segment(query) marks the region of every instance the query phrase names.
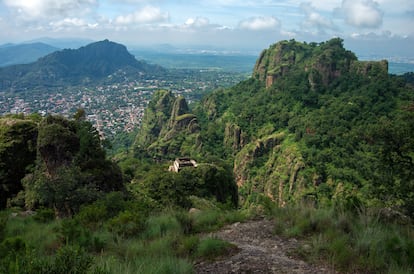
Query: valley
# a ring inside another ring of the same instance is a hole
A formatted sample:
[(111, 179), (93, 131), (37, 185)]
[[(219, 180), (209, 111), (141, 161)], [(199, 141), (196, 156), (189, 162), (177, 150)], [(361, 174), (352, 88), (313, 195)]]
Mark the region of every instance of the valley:
[[(207, 273), (211, 272), (316, 273), (412, 273), (414, 268), (414, 210), (414, 90), (412, 73), (401, 75), (390, 74), (388, 60), (360, 61), (352, 51), (345, 49), (342, 38), (333, 38), (327, 41), (307, 43), (290, 40), (280, 41), (263, 50), (257, 58), (251, 74), (214, 68), (173, 69), (137, 60), (122, 45), (106, 40), (74, 50), (64, 50), (50, 54), (29, 65), (0, 68), (2, 115), (0, 125), (0, 273)], [(176, 158), (184, 158), (194, 163), (172, 171), (168, 168)], [(116, 149), (108, 150), (108, 140), (113, 142)]]

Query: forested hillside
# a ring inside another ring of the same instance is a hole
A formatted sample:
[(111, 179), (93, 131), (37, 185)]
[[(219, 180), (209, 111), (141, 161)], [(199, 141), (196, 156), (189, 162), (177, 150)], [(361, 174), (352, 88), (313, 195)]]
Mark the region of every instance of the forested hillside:
[(232, 166), (239, 190), (240, 200), (248, 204), (257, 202), (264, 197), (268, 197), (280, 206), (290, 203), (296, 203), (306, 199), (319, 204), (340, 204), (347, 207), (354, 207), (363, 204), (367, 206), (388, 206), (401, 208), (408, 214), (412, 214), (414, 203), (414, 165), (413, 161), (414, 141), (414, 89), (404, 78), (387, 74), (387, 61), (373, 62), (358, 61), (353, 53), (343, 48), (341, 39), (337, 38), (320, 44), (314, 43), (309, 44), (292, 41), (282, 41), (263, 51), (256, 64), (251, 78), (231, 88), (218, 90), (207, 96), (195, 107), (191, 115), (187, 109), (177, 116), (177, 102), (173, 110), (174, 97), (157, 95), (147, 110), (143, 127), (137, 138), (136, 147), (146, 147), (150, 156), (166, 160), (180, 155), (189, 155), (198, 159), (222, 159)]
[[(414, 200), (414, 88), (411, 74), (396, 76), (388, 74), (388, 61), (363, 62), (343, 47), (343, 40), (337, 38), (321, 43), (300, 43), (293, 40), (278, 42), (262, 52), (256, 63), (251, 78), (229, 88), (215, 90), (190, 108), (184, 98), (164, 90), (155, 92), (145, 111), (142, 125), (131, 148), (108, 159), (98, 133), (85, 118), (85, 111), (80, 109), (70, 119), (59, 116), (19, 115), (7, 116), (0, 119), (0, 171), (1, 208), (8, 208), (0, 213), (0, 272), (9, 273), (194, 273), (194, 265), (209, 265), (198, 263), (224, 258), (238, 253), (240, 249), (230, 243), (206, 235), (228, 223), (234, 223), (231, 232), (244, 220), (269, 217), (271, 221), (259, 222), (251, 226), (272, 222), (274, 227), (266, 227), (266, 239), (275, 233), (282, 236), (277, 247), (280, 258), (301, 258), (324, 269), (342, 273), (412, 273), (414, 258), (413, 224)], [(241, 271), (254, 271), (259, 268), (241, 269), (238, 263), (226, 261), (220, 265)], [(260, 268), (270, 273), (277, 268), (276, 260), (271, 264), (261, 263)], [(267, 242), (260, 252), (275, 250), (275, 245)], [(185, 159), (186, 164), (174, 169), (180, 158)], [(293, 265), (300, 265), (305, 269), (312, 269), (304, 263), (296, 261)], [(255, 239), (253, 231), (248, 239)]]
[(234, 163), (234, 171), (241, 197), (252, 202), (257, 201), (256, 195), (266, 195), (281, 205), (307, 198), (321, 204), (341, 203), (351, 207), (359, 204), (403, 207), (407, 214), (412, 214), (414, 203), (414, 165), (413, 160), (414, 154), (414, 88), (400, 77), (387, 74), (387, 62), (359, 62), (353, 53), (343, 48), (342, 41), (337, 38), (320, 44), (313, 43), (309, 44), (292, 41), (283, 41), (273, 45), (262, 53), (256, 64), (252, 78), (226, 90), (219, 90), (206, 97), (194, 111), (199, 121), (204, 152), (228, 159)]

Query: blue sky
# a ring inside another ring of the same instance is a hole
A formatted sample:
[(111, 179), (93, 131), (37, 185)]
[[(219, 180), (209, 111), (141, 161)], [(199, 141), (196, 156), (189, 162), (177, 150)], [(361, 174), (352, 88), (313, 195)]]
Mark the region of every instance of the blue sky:
[(226, 49), (239, 50), (258, 50), (266, 48), (271, 44), (284, 39), (293, 39), (310, 42), (314, 41), (319, 42), (335, 37), (342, 37), (345, 41), (345, 45), (361, 55), (371, 55), (414, 57), (414, 0), (312, 0), (308, 1), (294, 0), (247, 0), (243, 1), (227, 0), (200, 0), (196, 1), (170, 0), (0, 0), (0, 44), (11, 42), (21, 42), (41, 37), (64, 38), (85, 38), (95, 40), (108, 39), (126, 44), (130, 47), (147, 46), (159, 44), (169, 44), (180, 47), (189, 46), (209, 46)]

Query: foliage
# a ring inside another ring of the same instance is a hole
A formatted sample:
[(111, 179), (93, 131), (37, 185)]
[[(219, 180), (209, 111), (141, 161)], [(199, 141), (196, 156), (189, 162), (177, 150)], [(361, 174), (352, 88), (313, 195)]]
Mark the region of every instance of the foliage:
[(144, 231), (145, 225), (145, 218), (138, 213), (126, 210), (119, 213), (119, 214), (108, 221), (108, 228), (111, 232), (120, 236), (124, 238), (130, 237), (137, 236)]
[(5, 117), (0, 119), (0, 189), (2, 194), (0, 197), (0, 209), (6, 206), (7, 199), (12, 197), (22, 190), (23, 188), (20, 182), (29, 168), (34, 164), (36, 156), (36, 149), (37, 127), (36, 122), (26, 117)]
[(89, 122), (84, 121), (81, 116), (81, 111), (78, 111), (78, 116), (76, 120), (71, 120), (58, 116), (46, 116), (40, 123), (38, 127), (37, 149), (38, 153), (37, 163), (32, 173), (27, 174), (22, 181), (25, 192), (26, 207), (33, 208), (40, 205), (54, 209), (57, 216), (71, 216), (78, 211), (81, 205), (93, 202), (104, 193), (123, 189), (123, 180), (121, 171), (118, 166), (106, 159), (105, 152), (102, 147), (98, 133)]
[(279, 208), (272, 214), (275, 218), (275, 233), (290, 237), (298, 237), (305, 239), (305, 243), (296, 250), (297, 254), (312, 262), (330, 261), (336, 269), (346, 272), (359, 272), (392, 273), (392, 269), (398, 268), (402, 269), (407, 268), (412, 270), (414, 268), (412, 247), (414, 243), (412, 236), (413, 232), (411, 227), (381, 222), (381, 212), (361, 210), (357, 215), (348, 211), (336, 210), (332, 208), (318, 209), (308, 205), (302, 205), (298, 207)]
[(201, 240), (196, 251), (196, 256), (211, 260), (219, 256), (221, 256), (229, 253), (229, 252), (234, 246), (222, 240), (213, 238), (208, 238)]
[(189, 196), (194, 195), (199, 197), (212, 198), (221, 203), (229, 203), (230, 207), (234, 208), (237, 204), (237, 189), (231, 171), (223, 167), (212, 164), (201, 164), (196, 168), (192, 168), (184, 169), (178, 173), (172, 172), (168, 172), (166, 167), (160, 166), (151, 167), (144, 175), (142, 180), (138, 181), (131, 186), (134, 192), (141, 193), (140, 196), (149, 197), (154, 200), (165, 206), (178, 206), (186, 208), (190, 208), (192, 205)]
[[(218, 90), (204, 97), (194, 111), (198, 118), (202, 148), (201, 155), (215, 156), (234, 163), (235, 176), (243, 196), (242, 202), (253, 200), (247, 196), (261, 193), (280, 203), (296, 203), (313, 196), (315, 201), (321, 205), (334, 203), (343, 206), (353, 207), (360, 205), (392, 206), (407, 213), (412, 212), (412, 144), (412, 115), (413, 87), (401, 77), (387, 75), (387, 62), (362, 62), (357, 60), (354, 54), (343, 48), (341, 38), (321, 43), (300, 43), (292, 40), (279, 42), (263, 52), (256, 65), (252, 78), (227, 89)], [(273, 136), (282, 133), (286, 135), (281, 141), (276, 140)]]

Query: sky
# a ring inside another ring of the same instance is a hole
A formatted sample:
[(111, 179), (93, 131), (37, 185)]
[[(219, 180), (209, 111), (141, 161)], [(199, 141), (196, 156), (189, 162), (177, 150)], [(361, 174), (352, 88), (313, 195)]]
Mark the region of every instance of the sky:
[(203, 0), (193, 1), (175, 0), (7, 0), (0, 0), (0, 44), (22, 42), (42, 37), (61, 38), (84, 38), (96, 41), (106, 39), (125, 44), (130, 48), (163, 44), (168, 44), (179, 47), (189, 46), (198, 47), (210, 47), (238, 51), (261, 50), (280, 40), (292, 39), (309, 42), (320, 42), (335, 37), (343, 38), (347, 47), (362, 55), (374, 55), (414, 58), (414, 0), (311, 0), (307, 1), (297, 0)]

